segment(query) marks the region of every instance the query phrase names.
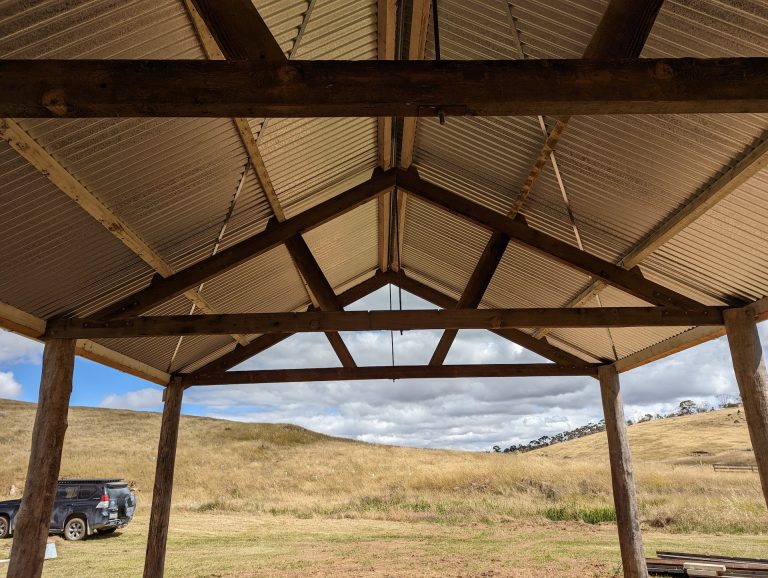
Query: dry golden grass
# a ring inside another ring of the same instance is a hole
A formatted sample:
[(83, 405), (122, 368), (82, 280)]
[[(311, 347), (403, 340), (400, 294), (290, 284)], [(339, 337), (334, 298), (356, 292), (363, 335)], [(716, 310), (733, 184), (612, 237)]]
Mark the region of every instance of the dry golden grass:
[[(182, 418), (166, 569), (167, 576), (432, 576), (558, 578), (577, 576), (604, 578), (619, 576), (620, 567), (615, 525), (601, 522), (613, 518), (605, 436), (598, 435), (523, 455), (424, 450), (371, 445), (321, 435), (294, 426), (247, 424), (186, 416)], [(768, 549), (768, 518), (756, 474), (721, 474), (689, 453), (700, 449), (714, 453), (703, 460), (741, 463), (751, 458), (745, 423), (734, 410), (645, 424), (629, 428), (634, 451), (647, 554), (662, 549), (761, 557)], [(160, 417), (156, 414), (72, 407), (61, 476), (121, 476), (136, 483), (140, 504), (134, 523), (112, 537), (71, 544), (58, 539), (60, 559), (46, 562), (44, 575), (131, 577), (141, 575)], [(0, 400), (0, 498), (14, 486), (23, 487), (34, 413), (32, 405)], [(0, 558), (7, 554), (9, 541), (1, 541)]]
[[(303, 519), (316, 518), (344, 518), (457, 524), (468, 523), (494, 524), (518, 520), (556, 520), (611, 521), (613, 514), (605, 435), (600, 434), (522, 455), (426, 450), (373, 445), (328, 437), (295, 426), (249, 424), (186, 416), (182, 418), (175, 480), (174, 505), (179, 512), (245, 512)], [(756, 474), (717, 473), (689, 453), (704, 449), (715, 454), (707, 460), (741, 462), (747, 459), (748, 433), (738, 410), (716, 412), (631, 426), (630, 441), (635, 456), (641, 510), (645, 526), (676, 532), (739, 533), (768, 532), (768, 518)], [(61, 476), (121, 476), (136, 483), (142, 504), (149, 505), (160, 419), (158, 414), (72, 407)], [(0, 439), (0, 494), (7, 494), (11, 486), (23, 487), (34, 405), (3, 401), (0, 406), (4, 434)]]

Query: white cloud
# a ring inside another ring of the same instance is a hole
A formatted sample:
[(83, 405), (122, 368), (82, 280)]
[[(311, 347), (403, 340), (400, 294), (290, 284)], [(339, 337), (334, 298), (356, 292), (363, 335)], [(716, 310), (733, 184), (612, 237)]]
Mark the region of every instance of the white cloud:
[(22, 386), (16, 381), (13, 372), (0, 372), (0, 398), (11, 398), (11, 399), (19, 397), (22, 391)]
[(42, 358), (43, 344), (26, 337), (0, 329), (0, 364), (8, 365), (22, 363), (40, 364)]
[(121, 394), (111, 394), (106, 396), (99, 405), (106, 408), (138, 410), (156, 410), (162, 406), (162, 390), (158, 388), (146, 388), (128, 392)]
[[(206, 387), (193, 387), (185, 392), (185, 403), (200, 406), (202, 413), (214, 417), (247, 421), (295, 423), (319, 432), (374, 442), (400, 445), (478, 450), (488, 450), (494, 445), (506, 446), (566, 430), (602, 418), (598, 381), (587, 377), (553, 378), (469, 379), (294, 383)], [(626, 417), (673, 410), (682, 399), (713, 402), (719, 393), (737, 393), (726, 340), (720, 339), (621, 375)], [(440, 336), (441, 331), (408, 331), (403, 334), (384, 332), (343, 333), (343, 338), (359, 365), (390, 365), (392, 338), (396, 364), (427, 364)], [(238, 369), (260, 369), (340, 366), (324, 335), (308, 333), (294, 335), (242, 365)], [(445, 363), (512, 363), (543, 362), (541, 357), (486, 331), (460, 331)], [(135, 409), (153, 409), (161, 407), (160, 390), (149, 388), (133, 392), (109, 395), (102, 401), (101, 406)], [(389, 309), (389, 296), (386, 287), (347, 309)], [(430, 304), (404, 293), (403, 308), (435, 308)], [(768, 324), (759, 330), (768, 345)]]

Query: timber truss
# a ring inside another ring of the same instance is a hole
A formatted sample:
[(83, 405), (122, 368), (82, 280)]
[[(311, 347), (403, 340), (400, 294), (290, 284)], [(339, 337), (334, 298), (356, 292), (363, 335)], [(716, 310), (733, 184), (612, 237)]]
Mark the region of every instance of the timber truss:
[[(76, 352), (166, 385), (144, 577), (162, 577), (182, 394), (191, 385), (301, 381), (456, 377), (591, 376), (600, 379), (624, 576), (632, 578), (647, 576), (618, 372), (727, 333), (765, 497), (768, 501), (768, 378), (755, 322), (768, 316), (768, 298), (752, 303), (725, 297), (712, 305), (646, 278), (637, 267), (644, 259), (768, 165), (768, 140), (749, 148), (730, 167), (613, 263), (583, 250), (573, 216), (575, 246), (528, 225), (520, 212), (549, 161), (557, 173), (553, 151), (573, 114), (768, 112), (768, 58), (692, 59), (638, 59), (664, 0), (611, 0), (581, 60), (526, 60), (519, 37), (516, 60), (476, 61), (424, 60), (430, 16), (430, 0), (405, 0), (400, 7), (410, 9), (407, 51), (396, 56), (397, 1), (378, 0), (378, 61), (300, 61), (292, 58), (315, 2), (311, 0), (288, 59), (250, 0), (182, 0), (209, 60), (0, 60), (0, 136), (50, 181), (157, 273), (150, 285), (84, 318), (62, 317), (45, 320), (0, 302), (0, 324), (46, 341), (38, 407), (24, 495), (8, 572), (9, 578), (39, 577), (61, 456)], [(265, 230), (220, 251), (223, 227), (210, 257), (177, 271), (12, 119), (38, 117), (65, 118), (114, 117), (227, 117), (233, 120), (249, 160), (237, 192), (252, 168), (274, 217)], [(536, 115), (546, 138), (517, 195), (502, 213), (420, 177), (413, 165), (417, 117), (453, 115)], [(248, 118), (327, 116), (378, 117), (378, 168), (368, 180), (289, 218), (277, 196)], [(458, 300), (407, 274), (400, 260), (407, 199), (415, 198), (490, 231), (490, 238)], [(278, 246), (285, 246), (309, 296), (310, 308), (299, 313), (220, 313), (201, 295), (204, 283)], [(481, 309), (482, 299), (509, 244), (513, 244), (586, 275), (591, 281), (563, 307), (551, 309)], [(362, 282), (337, 295), (301, 235), (373, 200), (378, 204), (378, 267)], [(93, 339), (179, 335), (229, 334), (236, 343), (233, 350), (191, 371), (170, 375), (104, 347)], [(358, 367), (338, 332), (428, 328), (445, 330), (428, 366)], [(695, 327), (622, 359), (600, 359), (565, 342), (546, 337), (552, 327)], [(297, 332), (325, 332), (343, 367), (268, 371), (227, 371)], [(442, 365), (459, 329), (484, 328), (554, 362), (510, 365)], [(390, 283), (434, 304), (442, 310), (345, 312), (344, 307)], [(584, 307), (609, 285), (641, 301), (642, 307)], [(155, 307), (183, 294), (197, 315), (148, 316)], [(542, 115), (557, 117), (549, 130)], [(394, 117), (402, 117), (402, 131), (395, 129)]]

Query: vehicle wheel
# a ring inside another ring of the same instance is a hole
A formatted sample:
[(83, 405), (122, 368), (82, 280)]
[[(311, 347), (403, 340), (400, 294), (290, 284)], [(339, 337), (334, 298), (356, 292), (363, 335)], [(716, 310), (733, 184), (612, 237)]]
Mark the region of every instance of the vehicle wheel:
[(81, 540), (87, 535), (86, 521), (79, 517), (73, 517), (65, 523), (63, 535), (64, 539), (70, 541), (77, 541)]
[(0, 539), (7, 538), (10, 534), (10, 522), (7, 516), (2, 515), (0, 518)]
[(106, 527), (108, 528), (103, 528), (98, 530), (99, 535), (106, 535), (113, 534), (117, 529), (117, 527)]

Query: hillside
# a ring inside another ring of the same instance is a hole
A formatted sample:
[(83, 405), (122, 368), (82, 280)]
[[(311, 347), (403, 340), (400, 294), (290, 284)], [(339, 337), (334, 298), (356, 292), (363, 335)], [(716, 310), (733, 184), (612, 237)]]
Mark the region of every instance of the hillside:
[[(639, 462), (658, 461), (676, 464), (725, 463), (737, 465), (755, 463), (743, 411), (740, 407), (711, 412), (670, 418), (637, 424), (627, 428), (633, 458)], [(536, 451), (541, 455), (555, 458), (589, 460), (604, 459), (607, 454), (607, 439), (605, 434), (601, 433), (547, 447)], [(691, 455), (695, 452), (706, 452), (710, 455)]]
[[(598, 434), (522, 455), (426, 450), (374, 445), (321, 435), (296, 426), (252, 424), (185, 416), (181, 419), (173, 507), (185, 512), (246, 512), (306, 518), (354, 518), (451, 523), (473, 521), (489, 522), (528, 518), (598, 521), (613, 518), (605, 434)], [(635, 456), (641, 508), (646, 525), (683, 531), (693, 529), (706, 532), (768, 531), (757, 475), (716, 473), (689, 454), (697, 449), (713, 452), (707, 459), (740, 463), (752, 459), (745, 423), (734, 409), (642, 424), (630, 427), (630, 442)], [(144, 504), (150, 499), (160, 418), (159, 414), (77, 407), (71, 409), (61, 477), (119, 476), (134, 482)], [(3, 434), (0, 438), (0, 495), (8, 495), (12, 487), (22, 488), (34, 415), (34, 405), (0, 400)]]

